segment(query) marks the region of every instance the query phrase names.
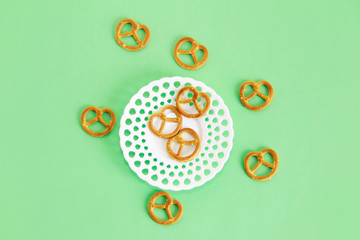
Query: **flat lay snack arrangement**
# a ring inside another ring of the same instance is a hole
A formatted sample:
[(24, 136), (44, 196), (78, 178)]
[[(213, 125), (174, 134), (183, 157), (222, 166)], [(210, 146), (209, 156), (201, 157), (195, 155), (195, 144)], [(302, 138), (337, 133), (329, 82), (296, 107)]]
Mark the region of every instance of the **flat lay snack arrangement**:
[(0, 8), (2, 36), (0, 40), (0, 106), (2, 112), (0, 138), (0, 240), (203, 240), (240, 240), (319, 240), (360, 240), (360, 233), (357, 229), (360, 207), (359, 174), (360, 164), (356, 152), (359, 144), (360, 128), (359, 92), (360, 88), (360, 0), (300, 1), (232, 0), (130, 1), (61, 1), (4, 1)]
[[(230, 155), (234, 135), (229, 111), (221, 98), (211, 89), (201, 83), (189, 78), (174, 77), (164, 78), (153, 82), (139, 90), (132, 98), (126, 107), (120, 122), (119, 136), (123, 153), (130, 166), (141, 178), (149, 183), (162, 189), (179, 190), (184, 190), (199, 186), (213, 178), (222, 168)], [(265, 149), (258, 153), (252, 152), (247, 155), (244, 162), (245, 171), (253, 179), (259, 181), (269, 180), (276, 173), (279, 163), (279, 157), (273, 149)], [(142, 49), (149, 42), (150, 32), (146, 26), (137, 24), (134, 20), (128, 18), (120, 21), (115, 32), (115, 37), (118, 44), (126, 50), (135, 51)], [(195, 70), (204, 65), (209, 56), (207, 48), (198, 44), (192, 37), (184, 37), (175, 45), (174, 58), (178, 65), (189, 70)], [(165, 192), (159, 192), (152, 197), (149, 203), (149, 213), (152, 219), (159, 224), (168, 225), (177, 222), (183, 214), (183, 208), (177, 200), (173, 201), (169, 194)], [(243, 84), (239, 90), (240, 100), (245, 107), (254, 111), (260, 111), (267, 107), (273, 99), (274, 91), (270, 83), (263, 81), (256, 82), (248, 81)], [(81, 116), (81, 122), (84, 129), (88, 134), (98, 137), (108, 134), (114, 126), (115, 116), (111, 110), (106, 108), (100, 110), (96, 107), (87, 107)], [(88, 126), (98, 121), (107, 128), (104, 132), (97, 133), (90, 131)], [(159, 208), (166, 209), (169, 220), (165, 221), (156, 217), (153, 208)], [(190, 54), (194, 62), (193, 66), (185, 64), (179, 59), (179, 54)], [(273, 170), (265, 176), (254, 175), (256, 171), (262, 164)], [(258, 94), (266, 102), (259, 106), (253, 106), (247, 102)], [(127, 46), (120, 38), (133, 36), (138, 46)], [(160, 196), (166, 196), (167, 200), (166, 205), (156, 205), (155, 200)], [(85, 117), (89, 111), (95, 111), (96, 118), (87, 122)], [(111, 123), (105, 122), (102, 117), (103, 111), (111, 114)], [(273, 163), (265, 162), (263, 153), (270, 153), (273, 158)], [(257, 157), (257, 163), (254, 168), (250, 169), (249, 162), (250, 157)], [(174, 203), (180, 209), (176, 216), (172, 215), (170, 208)], [(192, 44), (191, 50), (180, 50), (183, 44), (188, 42)], [(141, 29), (145, 30), (145, 40), (140, 40), (137, 33)], [(125, 24), (131, 24), (131, 31), (123, 33), (121, 31)], [(245, 89), (248, 85), (253, 87), (253, 92), (245, 97)], [(262, 84), (268, 89), (268, 95), (263, 94), (259, 89)], [(203, 58), (199, 61), (195, 53), (200, 50), (204, 53)], [(191, 176), (194, 171), (198, 171), (197, 175)], [(159, 138), (157, 141), (152, 134)], [(168, 155), (164, 154), (165, 147)], [(210, 92), (204, 92), (207, 88)], [(195, 159), (195, 164), (191, 161)]]

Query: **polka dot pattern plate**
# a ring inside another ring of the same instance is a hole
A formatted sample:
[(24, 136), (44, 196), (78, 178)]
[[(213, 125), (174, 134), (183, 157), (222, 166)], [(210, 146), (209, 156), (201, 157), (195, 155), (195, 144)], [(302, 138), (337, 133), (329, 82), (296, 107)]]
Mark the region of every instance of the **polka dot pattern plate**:
[[(124, 156), (130, 167), (139, 177), (152, 185), (165, 190), (187, 190), (202, 185), (214, 177), (221, 170), (228, 159), (232, 148), (233, 140), (233, 123), (228, 109), (220, 96), (213, 90), (204, 84), (190, 78), (174, 77), (154, 81), (139, 90), (130, 100), (128, 104), (125, 108), (120, 123), (120, 143)], [(166, 145), (167, 139), (160, 138), (150, 131), (148, 124), (149, 117), (152, 113), (160, 111), (164, 106), (169, 105), (177, 106), (175, 101), (178, 91), (185, 86), (194, 86), (199, 91), (207, 93), (211, 99), (211, 106), (208, 112), (203, 116), (195, 119), (183, 117), (183, 128), (189, 127), (195, 130), (199, 135), (201, 142), (201, 148), (199, 153), (192, 161), (186, 162), (180, 162), (173, 159), (169, 156), (166, 150)]]

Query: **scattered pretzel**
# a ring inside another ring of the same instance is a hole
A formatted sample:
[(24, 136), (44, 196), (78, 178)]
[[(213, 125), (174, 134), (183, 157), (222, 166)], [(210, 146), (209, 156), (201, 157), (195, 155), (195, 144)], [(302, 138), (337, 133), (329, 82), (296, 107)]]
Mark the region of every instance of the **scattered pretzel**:
[[(158, 223), (164, 225), (170, 225), (176, 223), (182, 216), (183, 212), (183, 208), (180, 202), (176, 200), (173, 200), (169, 193), (163, 192), (156, 192), (151, 198), (149, 202), (148, 209), (150, 215), (153, 220)], [(165, 209), (167, 213), (169, 220), (165, 221), (160, 219), (156, 216), (154, 212), (153, 208), (161, 209)], [(163, 205), (159, 205), (155, 204), (156, 199), (161, 196), (163, 196), (167, 198), (167, 202)], [(176, 216), (172, 216), (171, 209), (170, 209), (173, 204), (175, 204), (178, 208), (178, 212)]]
[[(211, 104), (211, 100), (209, 96), (206, 93), (202, 92), (198, 92), (198, 91), (195, 87), (191, 86), (186, 86), (179, 91), (177, 96), (176, 99), (176, 106), (180, 113), (186, 117), (191, 118), (197, 118), (206, 114), (209, 109)], [(198, 112), (198, 113), (195, 114), (191, 114), (184, 111), (181, 104), (190, 104), (188, 103), (193, 103)], [(186, 99), (182, 99), (182, 95), (187, 91), (191, 91), (193, 95), (192, 98)], [(201, 108), (198, 101), (200, 97), (205, 99), (206, 103), (204, 107), (205, 108)]]
[[(150, 37), (150, 32), (147, 26), (142, 24), (137, 24), (134, 20), (130, 19), (122, 19), (124, 20), (120, 21), (116, 29), (115, 36), (117, 43), (123, 48), (130, 51), (136, 51), (140, 50), (146, 46), (149, 41)], [(137, 46), (129, 46), (124, 43), (121, 39), (123, 37), (127, 37), (129, 36), (133, 36), (133, 37), (138, 44)], [(128, 23), (132, 25), (132, 28), (130, 32), (125, 33), (121, 33), (121, 30), (125, 24), (129, 24)], [(138, 33), (139, 29), (143, 29), (145, 32), (145, 38), (141, 41), (139, 37), (138, 38)]]
[[(273, 98), (273, 89), (271, 85), (271, 84), (266, 81), (260, 81), (256, 83), (257, 82), (252, 81), (248, 81), (243, 84), (242, 85), (239, 92), (240, 99), (243, 105), (250, 110), (255, 111), (259, 111), (267, 107), (271, 102)], [(261, 97), (261, 98), (265, 100), (265, 103), (260, 106), (253, 106), (248, 103), (249, 100), (256, 96), (257, 95)], [(244, 93), (247, 86), (252, 86), (254, 90), (249, 96), (245, 97)], [(260, 92), (260, 86), (263, 85), (267, 87), (269, 93), (268, 96), (267, 96)]]
[[(180, 130), (178, 134), (167, 141), (167, 146), (166, 144), (167, 151), (171, 157), (178, 161), (185, 162), (189, 161), (196, 157), (200, 150), (201, 142), (200, 144), (200, 139), (197, 133), (193, 129), (187, 128), (183, 128), (185, 129)], [(195, 145), (195, 149), (193, 153), (187, 156), (181, 156), (183, 149), (184, 145)], [(171, 145), (174, 141), (180, 144), (180, 146), (177, 153), (176, 153), (172, 150)], [(185, 133), (189, 133), (195, 139), (193, 140), (187, 141), (183, 139), (182, 134)]]
[[(81, 116), (81, 123), (84, 130), (90, 135), (96, 137), (101, 137), (106, 135), (111, 132), (116, 122), (116, 118), (115, 114), (112, 110), (108, 108), (104, 108), (100, 109), (99, 108), (94, 106), (90, 106), (84, 110)], [(97, 122), (98, 120), (102, 125), (106, 127), (106, 128), (107, 129), (102, 132), (95, 132), (89, 129), (89, 125), (93, 124), (93, 123)], [(87, 123), (86, 118), (87, 114), (91, 111), (93, 111), (96, 113), (96, 117), (88, 122)], [(110, 123), (108, 123), (102, 118), (102, 114), (106, 112), (109, 113), (111, 117), (111, 119)]]
[[(269, 149), (263, 149), (262, 151), (258, 152), (251, 152), (245, 157), (244, 164), (245, 170), (248, 175), (253, 179), (259, 181), (265, 181), (270, 179), (276, 172), (278, 168), (279, 161), (277, 153), (273, 150), (268, 148)], [(260, 176), (255, 175), (255, 172), (262, 164), (272, 169), (271, 173), (265, 176), (260, 177)], [(258, 161), (254, 168), (250, 170), (249, 163), (249, 159), (254, 156), (257, 157)], [(266, 152), (267, 153), (271, 154), (273, 158), (273, 162), (272, 164), (265, 161), (263, 156)]]
[[(183, 122), (181, 114), (178, 111), (176, 107), (171, 105), (166, 105), (168, 106), (163, 107), (161, 111), (156, 113), (152, 114), (149, 119), (149, 127), (152, 132), (156, 135), (162, 138), (169, 138), (176, 135), (179, 131), (182, 126), (182, 122)], [(166, 134), (163, 133), (163, 132), (166, 122), (170, 122), (177, 123), (177, 127), (176, 128), (173, 132)], [(153, 122), (154, 118), (158, 118), (157, 117), (161, 119), (162, 122), (160, 127), (158, 130), (154, 128)], [(174, 118), (170, 118), (165, 115), (165, 111), (168, 111), (166, 110), (170, 110), (175, 113), (176, 117)]]
[[(199, 45), (193, 38), (189, 37), (185, 37), (181, 39), (177, 42), (177, 43), (174, 50), (174, 57), (177, 64), (183, 68), (190, 70), (194, 70), (198, 69), (205, 64), (208, 58), (208, 51), (206, 47), (202, 45)], [(179, 57), (179, 54), (189, 54), (191, 55), (194, 62), (194, 65), (188, 65), (182, 62)], [(181, 50), (180, 48), (184, 42), (191, 42), (193, 47), (189, 50)], [(196, 56), (196, 52), (199, 50), (202, 50), (204, 54), (203, 58), (199, 62)]]

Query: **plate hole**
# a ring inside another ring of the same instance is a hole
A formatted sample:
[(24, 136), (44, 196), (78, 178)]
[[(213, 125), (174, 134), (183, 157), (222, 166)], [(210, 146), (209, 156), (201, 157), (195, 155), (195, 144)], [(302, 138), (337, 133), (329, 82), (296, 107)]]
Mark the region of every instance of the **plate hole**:
[(163, 84), (163, 86), (166, 90), (167, 89), (169, 88), (170, 84), (166, 82)]
[(158, 92), (159, 91), (159, 87), (157, 86), (155, 86), (151, 89), (155, 92)]
[(148, 91), (147, 91), (143, 93), (143, 97), (148, 98), (150, 94), (149, 93)]

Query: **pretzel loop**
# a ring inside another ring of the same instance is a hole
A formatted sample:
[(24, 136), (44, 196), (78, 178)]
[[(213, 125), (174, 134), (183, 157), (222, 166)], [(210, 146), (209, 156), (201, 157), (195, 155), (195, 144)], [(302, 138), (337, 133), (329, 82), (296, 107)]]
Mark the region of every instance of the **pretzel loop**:
[[(175, 136), (169, 139), (166, 146), (168, 152), (170, 156), (176, 160), (183, 162), (186, 162), (192, 160), (199, 153), (201, 145), (200, 143), (200, 139), (197, 133), (192, 129), (188, 128), (184, 128)], [(195, 145), (195, 150), (190, 155), (182, 157), (181, 155), (183, 151), (183, 149), (185, 145)], [(194, 139), (194, 140), (187, 141), (189, 140), (184, 140), (182, 136), (183, 133), (189, 133)], [(180, 145), (178, 150), (176, 154), (173, 150), (171, 146), (172, 142), (176, 142)]]
[[(136, 51), (140, 50), (146, 46), (149, 41), (150, 37), (150, 32), (146, 25), (141, 24), (137, 24), (134, 20), (130, 19), (122, 19), (124, 20), (120, 21), (116, 29), (115, 36), (117, 43), (122, 47), (127, 50), (132, 51)], [(130, 37), (128, 36), (133, 36), (138, 45), (136, 46), (129, 46), (124, 43), (121, 39), (123, 37)], [(121, 34), (121, 29), (122, 29), (124, 25), (128, 24), (128, 23), (132, 25), (132, 28), (130, 32), (122, 33)], [(144, 40), (141, 41), (138, 35), (138, 31), (142, 28), (145, 32), (145, 36)]]
[[(166, 105), (168, 106), (163, 107), (160, 112), (155, 113), (150, 116), (148, 124), (151, 131), (156, 135), (162, 138), (169, 138), (176, 135), (179, 131), (182, 126), (182, 117), (175, 106), (170, 105)], [(177, 123), (177, 127), (170, 133), (163, 133), (166, 123), (167, 122)], [(160, 118), (161, 122), (160, 128), (158, 130), (154, 127), (153, 122), (155, 118)], [(165, 111), (168, 111), (166, 110), (171, 110), (174, 114), (175, 112), (176, 117), (172, 118), (170, 118), (165, 115)]]
[[(273, 96), (273, 89), (271, 85), (271, 84), (266, 81), (262, 81), (256, 82), (252, 81), (248, 81), (243, 84), (242, 85), (239, 91), (239, 93), (240, 99), (243, 105), (250, 110), (255, 111), (259, 111), (265, 108), (271, 103)], [(252, 106), (247, 102), (256, 96), (258, 96), (265, 100), (265, 104), (264, 102), (261, 106)], [(249, 95), (250, 96), (245, 97), (245, 88), (248, 86), (252, 86), (254, 91)], [(268, 96), (264, 94), (260, 91), (260, 86), (263, 85), (267, 87), (269, 94)]]
[[(186, 117), (191, 118), (197, 118), (206, 114), (209, 109), (211, 105), (211, 100), (209, 96), (206, 93), (202, 92), (198, 92), (198, 91), (195, 87), (191, 86), (186, 86), (179, 91), (177, 96), (176, 99), (176, 106), (180, 113)], [(189, 103), (193, 103), (198, 112), (194, 114), (188, 113), (183, 109), (182, 104), (187, 104)], [(182, 99), (183, 94), (187, 91), (192, 92), (193, 96), (191, 98), (187, 99)], [(205, 99), (205, 105), (202, 109), (198, 102), (200, 97)]]
[[(158, 223), (164, 225), (168, 225), (176, 223), (182, 216), (183, 212), (183, 210), (182, 206), (180, 202), (176, 200), (173, 200), (169, 193), (163, 192), (156, 192), (151, 198), (149, 202), (148, 209), (150, 215), (153, 220)], [(167, 221), (159, 219), (155, 214), (153, 209), (155, 208), (160, 209), (165, 209), (169, 219)], [(160, 196), (164, 196), (167, 200), (165, 204), (161, 205), (159, 205), (155, 204), (155, 202)], [(178, 212), (176, 216), (173, 216), (171, 212), (171, 206), (175, 204), (178, 208)]]
[[(276, 172), (278, 168), (279, 160), (277, 153), (273, 150), (268, 148), (269, 149), (263, 149), (262, 151), (258, 152), (251, 152), (245, 157), (244, 164), (245, 170), (249, 176), (255, 180), (260, 181), (264, 181), (270, 179)], [(260, 176), (255, 175), (255, 173), (261, 165), (264, 165), (272, 169), (271, 173), (265, 176), (260, 177)], [(249, 162), (250, 158), (255, 156), (256, 157), (258, 161), (256, 165), (251, 169), (250, 170)], [(265, 153), (268, 153), (272, 155), (273, 159), (273, 163), (266, 162), (263, 157)]]
[[(86, 132), (90, 135), (96, 137), (101, 137), (106, 135), (110, 132), (111, 132), (116, 122), (116, 118), (115, 114), (111, 109), (107, 108), (99, 109), (100, 108), (94, 106), (90, 106), (84, 110), (81, 116), (81, 123), (84, 130)], [(98, 121), (107, 129), (102, 132), (95, 132), (89, 129), (90, 128), (88, 127)], [(96, 117), (90, 121), (86, 121), (86, 117), (87, 115), (90, 111), (94, 111), (96, 113)], [(104, 120), (102, 116), (105, 112), (110, 114), (111, 118), (111, 119), (110, 123), (108, 123)]]
[[(189, 37), (185, 37), (181, 39), (177, 42), (177, 43), (174, 50), (174, 56), (175, 60), (179, 66), (189, 70), (195, 70), (199, 68), (205, 64), (208, 58), (208, 51), (206, 47), (202, 45), (199, 45), (193, 38)], [(190, 65), (186, 64), (180, 60), (179, 54), (187, 54), (191, 55), (194, 62), (194, 65)], [(181, 50), (180, 48), (185, 42), (189, 42), (192, 44), (192, 48), (189, 50)], [(203, 58), (199, 61), (198, 60), (196, 56), (196, 52), (199, 50), (202, 50), (204, 54)]]

